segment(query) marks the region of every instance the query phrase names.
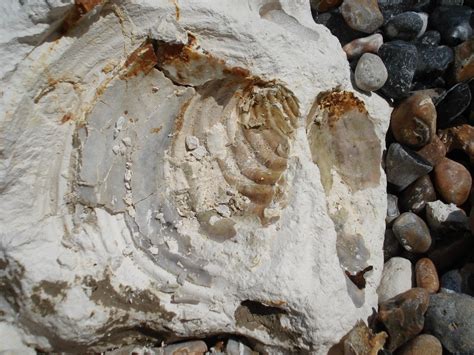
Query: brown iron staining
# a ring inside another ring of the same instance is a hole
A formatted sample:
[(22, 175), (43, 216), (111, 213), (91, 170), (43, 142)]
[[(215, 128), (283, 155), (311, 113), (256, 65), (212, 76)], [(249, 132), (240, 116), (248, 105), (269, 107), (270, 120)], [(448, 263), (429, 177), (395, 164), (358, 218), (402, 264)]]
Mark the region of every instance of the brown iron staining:
[(224, 60), (217, 58), (201, 48), (198, 44), (197, 38), (191, 33), (188, 33), (188, 39), (186, 44), (176, 43), (169, 43), (161, 41), (156, 42), (157, 49), (156, 52), (158, 64), (158, 68), (164, 72), (170, 79), (179, 85), (201, 86), (206, 82), (211, 80), (235, 78), (242, 79), (250, 76), (249, 70), (239, 67), (233, 67), (227, 66)]
[(97, 6), (105, 2), (105, 0), (75, 0), (75, 3), (63, 22), (60, 31), (62, 33), (67, 33), (70, 29), (74, 27), (77, 22), (89, 12)]
[(157, 63), (157, 57), (154, 50), (152, 43), (149, 41), (147, 41), (133, 52), (132, 52), (125, 62), (124, 67), (124, 72), (121, 76), (122, 79), (127, 79), (137, 75), (140, 73), (147, 74), (154, 68)]
[(381, 151), (380, 143), (376, 135), (374, 125), (362, 101), (357, 98), (350, 92), (336, 90), (319, 95), (314, 102), (307, 119), (307, 134), (312, 154), (313, 160), (320, 168), (323, 186), (327, 192), (331, 189), (333, 182), (332, 172), (335, 171), (351, 190), (355, 191), (377, 186), (380, 178)]

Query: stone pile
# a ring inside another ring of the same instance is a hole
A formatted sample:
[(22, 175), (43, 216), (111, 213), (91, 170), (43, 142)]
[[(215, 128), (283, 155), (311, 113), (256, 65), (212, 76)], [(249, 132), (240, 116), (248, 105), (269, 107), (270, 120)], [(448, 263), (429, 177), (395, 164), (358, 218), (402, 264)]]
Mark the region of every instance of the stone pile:
[(339, 40), (349, 60), (355, 85), (362, 91), (374, 91), (386, 98), (394, 107), (386, 140), (385, 167), (388, 184), (388, 204), (384, 247), (385, 265), (378, 291), (379, 299), (378, 327), (389, 334), (385, 351), (401, 354), (441, 354), (443, 350), (453, 353), (474, 353), (474, 296), (472, 282), (474, 275), (474, 195), (472, 183), (474, 168), (474, 106), (472, 99), (474, 92), (474, 42), (472, 26), (473, 1), (428, 1), (388, 0), (370, 1), (344, 0), (340, 6), (334, 3), (330, 6), (323, 1), (313, 1), (313, 16), (316, 22), (326, 25)]

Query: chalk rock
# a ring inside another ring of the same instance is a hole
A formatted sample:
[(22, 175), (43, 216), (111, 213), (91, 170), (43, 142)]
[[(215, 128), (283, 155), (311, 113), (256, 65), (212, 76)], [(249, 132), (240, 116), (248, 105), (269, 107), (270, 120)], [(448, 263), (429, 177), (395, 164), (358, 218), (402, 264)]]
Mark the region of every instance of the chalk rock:
[(158, 343), (228, 334), (260, 344), (270, 352), (306, 352), (323, 354), (377, 307), (376, 291), (381, 274), (386, 208), (385, 176), (380, 165), (391, 108), (379, 96), (354, 93), (345, 53), (328, 30), (312, 21), (309, 2), (282, 0), (275, 5), (266, 1), (206, 1), (132, 0), (119, 2), (38, 0), (31, 2), (1, 2), (0, 50), (9, 58), (1, 69), (0, 127), (0, 277), (8, 292), (0, 292), (0, 311), (4, 323), (17, 328), (23, 342), (42, 352), (99, 352), (125, 345), (130, 337)]

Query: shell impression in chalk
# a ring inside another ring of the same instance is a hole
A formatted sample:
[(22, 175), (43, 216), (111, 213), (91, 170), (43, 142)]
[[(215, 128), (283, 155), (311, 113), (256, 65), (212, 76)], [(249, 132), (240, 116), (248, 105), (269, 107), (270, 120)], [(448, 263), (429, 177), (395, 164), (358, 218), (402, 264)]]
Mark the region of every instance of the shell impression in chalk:
[(98, 352), (138, 340), (157, 343), (227, 334), (245, 338), (260, 352), (325, 353), (377, 306), (377, 288), (383, 262), (382, 248), (386, 213), (385, 178), (380, 165), (385, 132), (390, 115), (389, 105), (375, 94), (367, 96), (353, 94), (347, 60), (335, 37), (312, 20), (309, 2), (292, 0), (192, 1), (145, 0), (109, 1), (37, 1), (5, 6), (8, 18), (17, 19), (18, 31), (0, 39), (0, 50), (13, 61), (0, 69), (3, 86), (0, 102), (0, 285), (8, 285), (7, 294), (0, 293), (0, 331), (3, 321), (16, 328), (32, 346), (46, 352), (68, 352), (72, 348)]

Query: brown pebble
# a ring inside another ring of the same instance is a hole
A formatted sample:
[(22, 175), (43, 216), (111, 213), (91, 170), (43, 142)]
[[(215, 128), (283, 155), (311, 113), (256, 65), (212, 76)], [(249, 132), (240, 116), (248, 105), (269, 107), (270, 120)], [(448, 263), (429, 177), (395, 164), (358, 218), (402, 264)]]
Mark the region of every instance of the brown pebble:
[(444, 158), (434, 169), (434, 183), (437, 191), (445, 202), (449, 203), (453, 203), (460, 206), (468, 199), (472, 184), (472, 179), (468, 170), (462, 165), (454, 161), (447, 158)]
[(432, 335), (428, 334), (421, 334), (404, 345), (397, 353), (397, 355), (442, 355), (442, 347), (441, 343), (437, 338)]
[(448, 152), (455, 149), (461, 149), (469, 156), (471, 163), (474, 163), (474, 127), (467, 124), (449, 128), (445, 130), (440, 131), (439, 135), (441, 139), (445, 145)]
[(437, 118), (436, 109), (430, 96), (422, 93), (416, 93), (411, 96), (399, 104), (393, 111), (391, 115), (390, 127), (396, 140), (401, 144), (409, 146), (411, 148), (420, 148), (430, 142), (436, 133), (436, 120)]
[(443, 142), (439, 137), (435, 135), (432, 139), (432, 141), (416, 152), (434, 166), (441, 162), (446, 155), (447, 152), (446, 147)]
[(348, 59), (352, 59), (361, 55), (368, 52), (373, 53), (377, 53), (379, 48), (383, 43), (383, 36), (377, 33), (363, 38), (359, 38), (352, 41), (344, 45), (343, 49), (347, 55)]
[(392, 227), (392, 231), (405, 249), (410, 252), (417, 253), (423, 253), (427, 251), (431, 245), (432, 240), (431, 237), (430, 232), (425, 222), (417, 215), (411, 212), (404, 212), (395, 221)]
[(474, 37), (468, 40), (455, 47), (455, 60), (454, 64), (456, 80), (459, 82), (468, 80), (474, 77)]
[(403, 211), (411, 211), (415, 213), (420, 213), (425, 207), (428, 202), (436, 201), (436, 193), (432, 183), (428, 174), (419, 178), (402, 192), (400, 196), (399, 203)]
[(415, 268), (415, 272), (416, 282), (417, 286), (426, 289), (430, 293), (436, 293), (439, 289), (439, 278), (434, 263), (428, 258), (422, 258), (416, 263)]
[(387, 349), (392, 352), (411, 339), (412, 339), (422, 331), (424, 324), (424, 316), (429, 304), (429, 294), (424, 288), (413, 288), (394, 297), (380, 304), (379, 309), (378, 318), (384, 325), (389, 335), (389, 341)]
[(344, 19), (348, 26), (355, 30), (366, 33), (372, 33), (382, 25), (384, 20), (378, 4), (377, 0), (344, 0), (342, 4), (339, 8)]

